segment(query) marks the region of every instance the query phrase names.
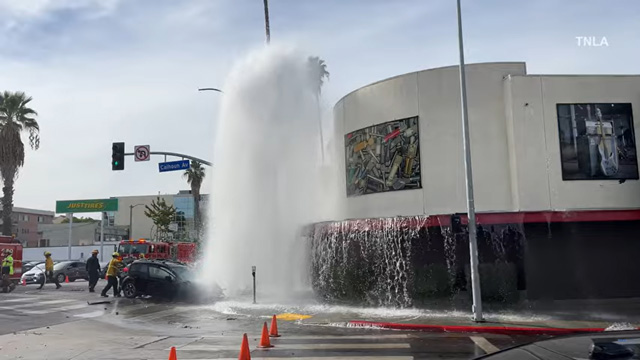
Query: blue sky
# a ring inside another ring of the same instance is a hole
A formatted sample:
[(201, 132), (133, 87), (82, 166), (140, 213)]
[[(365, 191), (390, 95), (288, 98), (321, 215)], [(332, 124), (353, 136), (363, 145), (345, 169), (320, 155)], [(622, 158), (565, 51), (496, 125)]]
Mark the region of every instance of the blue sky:
[[(23, 90), (34, 97), (33, 106), (40, 114), (42, 145), (38, 152), (28, 151), (25, 166), (21, 171), (15, 194), (15, 206), (53, 209), (56, 199), (93, 198), (123, 195), (171, 193), (187, 187), (179, 174), (157, 174), (157, 161), (135, 164), (127, 158), (125, 173), (110, 171), (110, 142), (124, 140), (130, 149), (134, 144), (150, 144), (153, 150), (183, 152), (211, 159), (212, 142), (220, 99), (216, 93), (197, 93), (198, 86), (221, 86), (234, 62), (264, 43), (264, 20), (261, 0), (0, 0), (0, 88), (8, 90)], [(455, 64), (458, 60), (455, 0), (315, 0), (270, 0), (272, 42), (290, 42), (326, 60), (331, 77), (324, 90), (324, 107), (327, 113), (340, 97), (363, 85), (406, 72)], [(562, 74), (640, 74), (640, 3), (636, 0), (596, 1), (558, 0), (462, 0), (467, 62), (504, 61), (526, 61), (529, 73)], [(578, 47), (576, 36), (606, 37), (609, 47)]]

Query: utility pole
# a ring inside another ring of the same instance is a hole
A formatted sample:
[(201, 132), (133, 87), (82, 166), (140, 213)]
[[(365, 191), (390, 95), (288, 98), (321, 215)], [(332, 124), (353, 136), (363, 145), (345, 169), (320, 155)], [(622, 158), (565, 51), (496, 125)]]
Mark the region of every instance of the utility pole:
[(106, 217), (106, 212), (102, 212), (101, 214), (102, 218), (101, 217), (100, 237), (100, 261), (104, 261), (104, 257), (103, 259), (104, 253), (104, 222)]
[(264, 0), (264, 5), (265, 21), (266, 41), (268, 45), (270, 42), (270, 30), (269, 19), (268, 4), (268, 0)]
[(132, 240), (133, 240), (132, 217), (132, 212), (135, 207), (140, 206), (145, 204), (136, 204), (134, 205), (130, 205), (130, 210), (129, 229), (129, 239)]
[(472, 309), (474, 322), (483, 322), (481, 291), (478, 265), (478, 256), (475, 212), (472, 171), (470, 144), (468, 115), (466, 89), (466, 82), (464, 56), (461, 10), (461, 1), (457, 0), (457, 12), (458, 30), (459, 50), (460, 66), (459, 64), (461, 95), (462, 119), (463, 140), (465, 172), (468, 219), (468, 227), (470, 254), (470, 264), (473, 304)]
[(134, 205), (130, 205), (130, 211), (129, 228), (129, 240), (133, 240), (132, 223), (132, 213)]
[(68, 240), (68, 260), (72, 260), (72, 241), (73, 235), (72, 237), (73, 227), (73, 213), (69, 213), (68, 212), (67, 217), (69, 221), (68, 231), (69, 229)]

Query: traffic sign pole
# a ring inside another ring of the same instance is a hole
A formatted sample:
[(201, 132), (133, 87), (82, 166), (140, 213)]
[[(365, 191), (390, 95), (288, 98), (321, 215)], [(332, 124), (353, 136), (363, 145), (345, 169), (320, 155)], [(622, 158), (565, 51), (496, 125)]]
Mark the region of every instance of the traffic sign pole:
[[(150, 150), (149, 154), (152, 155), (156, 155), (173, 156), (191, 160), (196, 161), (205, 165), (212, 166), (212, 163), (208, 161), (192, 156), (184, 154), (171, 152), (156, 151), (152, 152)], [(135, 154), (133, 153), (126, 153), (123, 155), (128, 156), (135, 156)]]

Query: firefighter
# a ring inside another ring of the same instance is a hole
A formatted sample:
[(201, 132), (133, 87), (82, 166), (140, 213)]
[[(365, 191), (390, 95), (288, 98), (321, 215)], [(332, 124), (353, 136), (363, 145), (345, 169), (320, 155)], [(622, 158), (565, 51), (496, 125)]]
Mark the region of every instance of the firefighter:
[(42, 289), (48, 279), (56, 284), (56, 289), (62, 288), (58, 281), (56, 276), (55, 278), (54, 273), (54, 263), (51, 257), (51, 253), (47, 251), (44, 252), (45, 260), (45, 275), (43, 278), (41, 285), (38, 289)]
[(107, 280), (108, 282), (106, 287), (102, 290), (101, 295), (103, 297), (108, 297), (107, 293), (109, 289), (113, 287), (114, 291), (114, 297), (120, 297), (120, 294), (118, 284), (118, 275), (120, 271), (121, 265), (122, 267), (122, 262), (119, 258), (119, 253), (115, 251), (112, 255), (112, 259), (109, 263), (107, 271)]
[(14, 261), (12, 255), (14, 251), (10, 249), (6, 249), (1, 253), (4, 257), (2, 263), (1, 272), (2, 292), (6, 293), (14, 290), (15, 286), (11, 281), (10, 276), (14, 274), (13, 265)]
[(87, 260), (86, 265), (86, 271), (88, 272), (89, 280), (89, 292), (95, 292), (94, 288), (95, 288), (99, 278), (100, 266), (97, 256), (99, 252), (98, 250), (92, 250), (92, 256)]
[(144, 253), (142, 253), (139, 255), (139, 259), (145, 259), (146, 258)]

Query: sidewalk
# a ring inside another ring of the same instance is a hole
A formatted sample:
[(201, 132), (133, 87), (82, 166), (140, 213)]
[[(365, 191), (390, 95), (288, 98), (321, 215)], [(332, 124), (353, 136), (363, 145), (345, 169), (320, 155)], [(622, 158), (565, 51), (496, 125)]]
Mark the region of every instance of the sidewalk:
[(484, 313), (485, 322), (473, 322), (471, 311), (449, 310), (408, 309), (396, 311), (404, 316), (377, 314), (371, 314), (354, 312), (344, 313), (316, 313), (312, 318), (299, 321), (304, 324), (356, 327), (366, 327), (402, 330), (445, 332), (484, 332), (506, 334), (557, 335), (601, 331), (614, 328), (620, 330), (640, 328), (640, 299), (631, 298), (627, 299), (579, 300), (570, 300), (522, 303), (496, 312), (496, 306), (488, 306)]

